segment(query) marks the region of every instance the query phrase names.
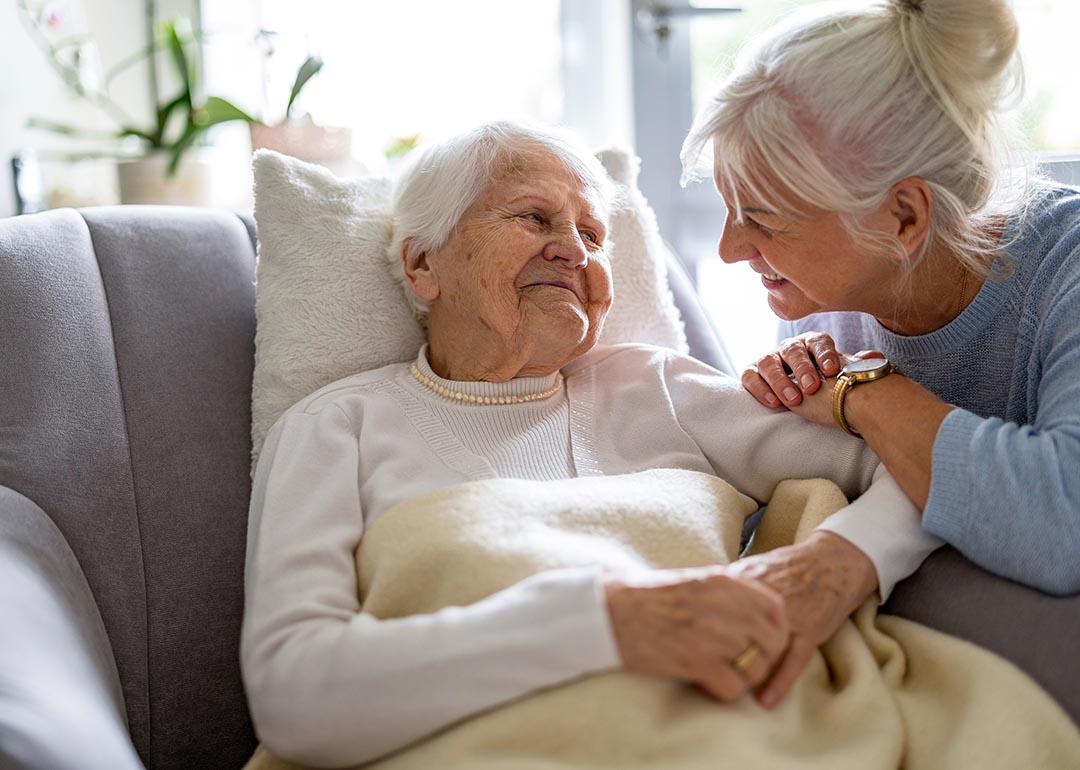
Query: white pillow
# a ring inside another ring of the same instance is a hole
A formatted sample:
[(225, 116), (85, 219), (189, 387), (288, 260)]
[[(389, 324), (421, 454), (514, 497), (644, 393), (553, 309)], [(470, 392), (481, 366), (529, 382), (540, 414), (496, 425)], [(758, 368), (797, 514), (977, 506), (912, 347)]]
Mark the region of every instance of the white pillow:
[[(355, 373), (414, 358), (425, 336), (385, 256), (392, 234), (391, 181), (384, 178), (339, 179), (325, 169), (269, 150), (258, 150), (254, 158), (255, 210), (259, 254), (256, 275), (256, 352), (252, 402), (253, 468), (269, 427), (293, 404), (326, 384)], [(639, 162), (625, 151), (611, 150), (598, 155), (616, 182), (617, 194), (609, 235), (615, 299), (601, 336), (601, 343), (638, 342), (688, 350), (684, 328), (667, 282), (665, 251), (654, 216), (635, 184)]]
[(667, 281), (667, 249), (660, 235), (655, 215), (636, 185), (641, 160), (621, 148), (598, 152), (597, 156), (615, 183), (616, 197), (612, 211), (607, 249), (612, 264), (614, 301), (605, 320), (599, 343), (604, 344), (635, 342), (671, 348), (688, 354), (688, 346), (684, 325)]

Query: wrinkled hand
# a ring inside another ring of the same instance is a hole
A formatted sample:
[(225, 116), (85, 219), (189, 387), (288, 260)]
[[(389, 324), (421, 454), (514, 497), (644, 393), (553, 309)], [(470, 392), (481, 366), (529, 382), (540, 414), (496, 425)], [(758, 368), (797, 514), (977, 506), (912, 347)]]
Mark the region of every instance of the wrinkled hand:
[[(646, 674), (675, 677), (696, 684), (708, 694), (725, 701), (735, 700), (766, 679), (786, 647), (790, 632), (781, 598), (775, 591), (750, 577), (726, 574), (722, 568), (686, 570), (657, 570), (633, 582), (611, 577), (605, 583), (605, 593), (620, 658), (627, 669)], [(743, 670), (736, 669), (733, 663), (753, 643), (760, 652)]]
[[(825, 332), (808, 332), (783, 341), (777, 350), (762, 357), (743, 372), (740, 383), (761, 403), (771, 408), (799, 406), (807, 396), (830, 392), (833, 379), (840, 373), (842, 366), (852, 359), (883, 357), (879, 351), (861, 351), (851, 356), (838, 352), (832, 337)], [(829, 387), (822, 388), (823, 378), (827, 378), (824, 383)]]
[(729, 574), (753, 578), (769, 586), (782, 596), (792, 635), (790, 642), (774, 672), (757, 694), (758, 701), (767, 708), (775, 706), (786, 696), (811, 659), (815, 650), (833, 635), (845, 619), (867, 599), (878, 586), (876, 571), (871, 561), (861, 550), (843, 538), (826, 531), (815, 531), (805, 542), (739, 560), (727, 568)]

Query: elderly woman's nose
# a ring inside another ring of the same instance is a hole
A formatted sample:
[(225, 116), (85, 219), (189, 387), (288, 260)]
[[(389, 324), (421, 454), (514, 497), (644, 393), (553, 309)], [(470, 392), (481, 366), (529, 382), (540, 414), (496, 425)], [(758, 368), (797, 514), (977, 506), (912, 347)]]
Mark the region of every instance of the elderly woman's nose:
[(573, 231), (562, 233), (554, 240), (548, 243), (543, 252), (544, 258), (549, 261), (562, 260), (572, 267), (584, 267), (588, 262), (588, 250), (581, 236), (577, 231)]

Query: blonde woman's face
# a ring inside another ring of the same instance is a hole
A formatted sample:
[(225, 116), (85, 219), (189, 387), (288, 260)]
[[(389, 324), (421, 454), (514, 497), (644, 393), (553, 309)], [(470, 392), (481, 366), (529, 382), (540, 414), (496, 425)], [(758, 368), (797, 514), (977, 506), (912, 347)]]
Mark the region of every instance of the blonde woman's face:
[[(768, 302), (775, 315), (787, 320), (794, 320), (816, 312), (844, 310), (867, 310), (876, 306), (892, 287), (895, 279), (895, 266), (879, 256), (873, 256), (854, 241), (835, 213), (823, 212), (797, 218), (782, 214), (741, 195), (743, 219), (736, 222), (732, 192), (720, 189), (727, 208), (725, 221), (718, 248), (721, 259), (727, 263), (747, 262), (752, 270), (761, 275), (761, 282), (768, 294)], [(867, 224), (874, 226), (875, 215), (868, 218)]]

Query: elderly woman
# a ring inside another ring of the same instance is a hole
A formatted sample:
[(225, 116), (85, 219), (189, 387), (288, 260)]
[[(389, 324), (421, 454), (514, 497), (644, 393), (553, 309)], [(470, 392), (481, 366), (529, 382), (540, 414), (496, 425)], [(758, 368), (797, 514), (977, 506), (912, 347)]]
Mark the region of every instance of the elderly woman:
[[(1080, 191), (1030, 179), (1030, 169), (1002, 165), (1013, 155), (999, 128), (996, 110), (1014, 71), (1018, 26), (1005, 0), (894, 0), (877, 7), (834, 13), (774, 34), (732, 75), (700, 115), (684, 146), (684, 168), (692, 173), (700, 152), (712, 145), (715, 180), (729, 211), (718, 251), (725, 262), (747, 261), (761, 276), (773, 311), (788, 322), (788, 340), (745, 372), (742, 383), (761, 403), (864, 438), (915, 502), (924, 508), (922, 526), (988, 570), (1056, 595), (1080, 591)], [(879, 350), (887, 356), (846, 366), (836, 350)]]
[[(732, 700), (767, 680), (792, 643), (787, 603), (803, 602), (824, 635), (876, 589), (886, 595), (896, 581), (915, 569), (928, 549), (915, 509), (861, 441), (788, 415), (762, 411), (736, 382), (701, 363), (669, 350), (633, 345), (595, 346), (613, 292), (605, 244), (610, 185), (595, 159), (550, 135), (512, 124), (491, 124), (429, 150), (403, 175), (395, 195), (395, 245), (409, 293), (426, 314), (427, 343), (414, 360), (340, 380), (294, 405), (270, 430), (254, 477), (241, 662), (255, 726), (265, 745), (282, 758), (315, 765), (344, 766), (383, 755), (481, 710), (584, 675), (616, 667), (693, 682), (718, 699)], [(755, 572), (772, 576), (778, 593), (744, 571), (660, 571), (643, 581), (578, 569), (545, 572), (470, 606), (383, 621), (362, 612), (354, 552), (374, 521), (399, 502), (469, 480), (498, 477), (543, 480), (628, 473), (653, 468), (689, 469), (718, 475), (757, 501), (766, 501), (779, 481), (788, 477), (831, 477), (851, 497), (870, 490), (810, 537)]]

